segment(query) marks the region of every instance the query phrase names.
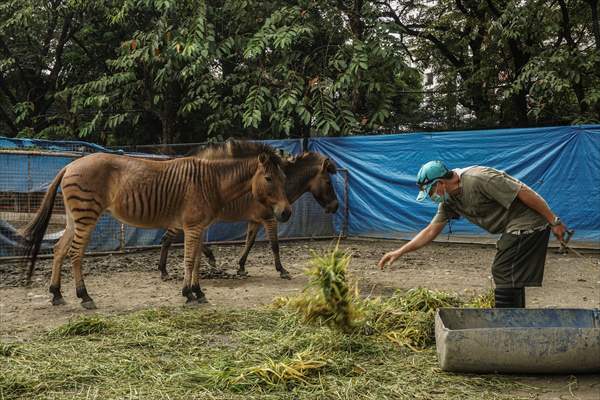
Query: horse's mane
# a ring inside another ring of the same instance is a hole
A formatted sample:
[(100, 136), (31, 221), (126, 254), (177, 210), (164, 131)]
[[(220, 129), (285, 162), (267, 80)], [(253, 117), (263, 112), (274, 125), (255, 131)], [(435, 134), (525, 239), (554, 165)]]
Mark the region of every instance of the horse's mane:
[(317, 166), (321, 166), (321, 164), (324, 160), (328, 160), (330, 171), (330, 173), (334, 173), (337, 168), (334, 162), (324, 155), (320, 153), (316, 152), (305, 152), (295, 156), (288, 159), (291, 168), (292, 164), (294, 167), (299, 169), (312, 167)]
[(257, 156), (263, 153), (267, 154), (273, 162), (281, 166), (285, 163), (284, 156), (279, 150), (269, 145), (260, 142), (233, 140), (229, 140), (223, 143), (209, 144), (204, 147), (198, 147), (191, 150), (185, 156), (192, 157), (209, 160), (228, 159), (248, 158)]

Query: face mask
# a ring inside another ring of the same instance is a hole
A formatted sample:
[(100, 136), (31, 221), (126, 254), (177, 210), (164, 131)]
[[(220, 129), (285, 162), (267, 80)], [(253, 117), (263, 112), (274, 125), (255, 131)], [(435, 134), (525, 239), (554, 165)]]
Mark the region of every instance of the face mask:
[(440, 204), (438, 203), (446, 202), (449, 198), (449, 197), (448, 193), (447, 193), (444, 188), (444, 194), (442, 195), (437, 194), (437, 192), (434, 192), (430, 197), (434, 202)]

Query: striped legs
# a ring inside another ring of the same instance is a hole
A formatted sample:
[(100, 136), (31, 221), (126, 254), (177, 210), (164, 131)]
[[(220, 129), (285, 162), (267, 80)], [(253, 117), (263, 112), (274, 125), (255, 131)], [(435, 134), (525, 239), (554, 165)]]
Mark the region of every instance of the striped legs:
[[(275, 268), (279, 272), (282, 279), (291, 279), (289, 272), (283, 267), (280, 260), (277, 227), (277, 222), (273, 219), (262, 222), (271, 246), (272, 251), (274, 256)], [(249, 222), (247, 230), (247, 234), (245, 248), (239, 261), (238, 275), (247, 275), (245, 268), (247, 257), (255, 242), (256, 237), (260, 224), (253, 222)]]
[(208, 245), (203, 244), (202, 247), (202, 251), (205, 256), (211, 268), (216, 269), (218, 268), (216, 263), (216, 259), (212, 250)]
[(161, 248), (160, 259), (158, 269), (161, 274), (161, 279), (164, 281), (171, 279), (166, 269), (166, 265), (169, 249), (171, 245), (173, 240), (176, 236), (179, 230), (172, 229), (168, 229), (162, 237), (161, 240)]
[(74, 236), (74, 227), (72, 218), (67, 211), (67, 224), (63, 235), (53, 248), (53, 258), (51, 282), (49, 289), (49, 292), (53, 295), (52, 304), (55, 305), (61, 305), (66, 304), (61, 292), (61, 268), (63, 261), (69, 250), (71, 245), (71, 242)]
[(185, 304), (192, 305), (207, 302), (199, 284), (199, 272), (196, 263), (196, 258), (200, 256), (200, 247), (202, 246), (204, 230), (205, 226), (201, 225), (184, 227), (184, 285), (182, 291), (182, 295), (187, 299)]
[(81, 306), (87, 309), (95, 309), (96, 307), (94, 302), (87, 292), (81, 270), (81, 264), (84, 253), (96, 224), (100, 213), (88, 213), (83, 215), (79, 211), (73, 214), (74, 220), (74, 233), (68, 253), (71, 259), (71, 268), (76, 287), (76, 296), (81, 299)]
[(275, 219), (271, 219), (263, 222), (264, 227), (270, 243), (274, 258), (274, 260), (276, 269), (280, 274), (281, 279), (292, 279), (289, 273), (282, 265), (280, 259), (279, 251), (278, 234), (278, 227), (277, 223)]
[(99, 213), (95, 212), (89, 213), (90, 210), (75, 209), (71, 210), (67, 210), (67, 224), (64, 234), (54, 247), (53, 251), (54, 255), (53, 260), (51, 281), (49, 292), (53, 295), (52, 304), (57, 305), (65, 304), (61, 291), (61, 266), (66, 255), (70, 255), (72, 273), (75, 281), (76, 291), (76, 296), (82, 299), (81, 306), (87, 309), (96, 309), (95, 304), (87, 292), (81, 270), (81, 263), (85, 250), (98, 219)]
[(246, 276), (247, 274), (245, 269), (245, 265), (247, 257), (255, 242), (256, 237), (258, 230), (260, 226), (258, 223), (252, 222), (248, 222), (247, 233), (245, 247), (242, 255), (238, 262), (239, 266), (237, 274), (241, 276)]
[[(171, 278), (167, 270), (167, 263), (168, 253), (171, 245), (173, 241), (177, 235), (179, 231), (175, 229), (168, 229), (162, 237), (161, 240), (161, 248), (160, 259), (158, 269), (161, 274), (161, 278), (163, 281), (170, 280)], [(203, 244), (201, 248), (203, 254), (207, 257), (209, 265), (213, 268), (217, 269), (216, 260), (211, 248)], [(200, 262), (201, 258), (197, 257), (196, 263), (200, 266)]]

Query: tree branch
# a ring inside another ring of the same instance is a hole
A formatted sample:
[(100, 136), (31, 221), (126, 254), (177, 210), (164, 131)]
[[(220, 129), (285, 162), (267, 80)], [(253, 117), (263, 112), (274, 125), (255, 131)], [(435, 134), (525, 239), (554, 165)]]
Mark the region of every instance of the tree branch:
[(4, 123), (9, 126), (14, 135), (12, 136), (16, 136), (18, 133), (18, 129), (15, 125), (12, 118), (4, 111), (3, 107), (0, 106), (0, 116)]
[(69, 36), (69, 29), (70, 31), (73, 15), (72, 11), (65, 18), (63, 24), (62, 30), (56, 47), (54, 65), (51, 72), (50, 77), (50, 83), (54, 89), (57, 78), (59, 73), (62, 68), (62, 55), (64, 48), (64, 46)]
[(575, 44), (572, 35), (568, 9), (566, 3), (562, 0), (558, 0), (559, 5), (561, 10), (562, 17), (561, 21), (562, 21), (561, 33), (564, 37), (568, 44), (571, 49), (575, 48)]
[(386, 16), (392, 18), (397, 25), (401, 27), (406, 34), (416, 37), (423, 37), (430, 41), (448, 60), (453, 65), (458, 68), (461, 68), (465, 66), (465, 62), (454, 55), (447, 46), (441, 40), (429, 33), (423, 35), (423, 32), (414, 30), (402, 22), (400, 18), (394, 11), (389, 4), (378, 2), (378, 4), (387, 6), (389, 11), (382, 13), (382, 16)]
[(47, 30), (45, 39), (44, 40), (40, 58), (39, 59), (39, 64), (40, 70), (42, 70), (45, 58), (48, 54), (50, 48), (51, 40), (54, 34), (58, 20), (57, 15), (55, 8), (56, 4), (52, 1), (52, 7), (50, 12), (52, 13), (51, 19)]
[(30, 90), (32, 86), (30, 81), (26, 78), (26, 75), (23, 70), (19, 62), (15, 56), (13, 55), (8, 46), (4, 41), (1, 35), (0, 37), (0, 47), (8, 58), (12, 58), (14, 61), (19, 75), (21, 80), (25, 85), (28, 90)]
[(596, 49), (600, 51), (600, 25), (598, 11), (598, 0), (586, 0), (590, 4), (592, 17), (592, 27), (594, 34), (596, 46)]
[(18, 101), (14, 95), (12, 93), (6, 83), (3, 77), (0, 74), (0, 88), (4, 94), (8, 97), (12, 104), (14, 105), (19, 102)]
[(106, 65), (105, 61), (101, 60), (96, 57), (87, 49), (82, 41), (74, 34), (73, 33), (70, 37), (76, 45), (80, 47), (84, 52), (89, 59), (91, 61), (95, 61), (99, 64), (102, 65), (103, 70), (107, 73), (109, 73), (110, 72)]

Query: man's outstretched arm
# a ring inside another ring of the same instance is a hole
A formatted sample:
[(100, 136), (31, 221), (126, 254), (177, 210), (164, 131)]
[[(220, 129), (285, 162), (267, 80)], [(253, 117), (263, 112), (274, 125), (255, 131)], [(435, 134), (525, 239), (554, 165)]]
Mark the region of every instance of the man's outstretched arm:
[(390, 265), (400, 257), (405, 254), (416, 250), (428, 244), (436, 238), (442, 231), (446, 223), (431, 223), (417, 234), (413, 239), (398, 249), (387, 253), (382, 257), (378, 264), (379, 268), (383, 269), (387, 263)]

